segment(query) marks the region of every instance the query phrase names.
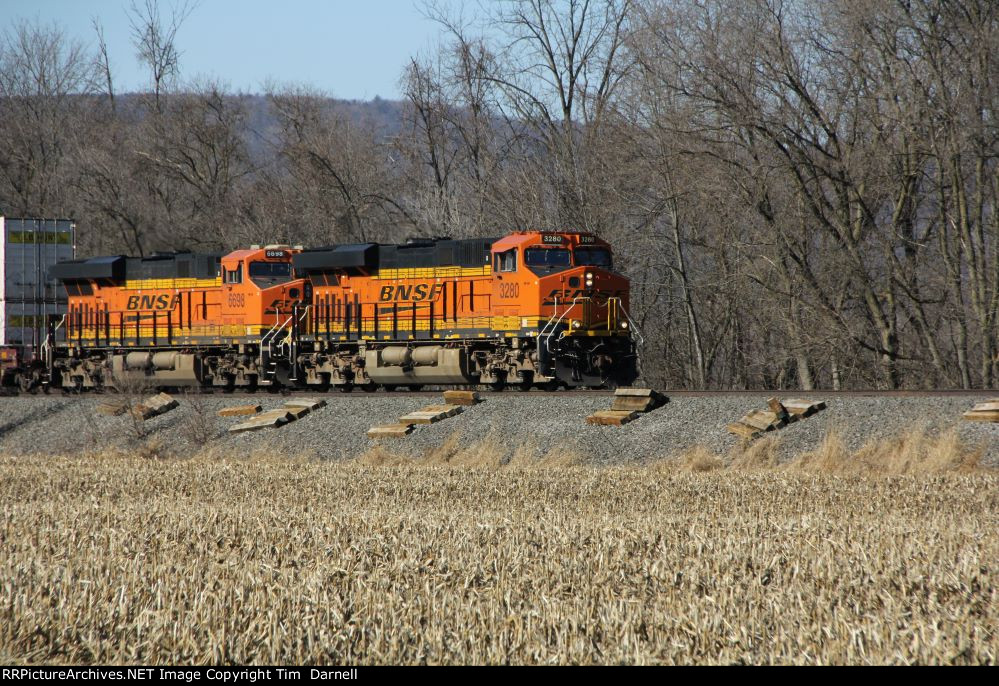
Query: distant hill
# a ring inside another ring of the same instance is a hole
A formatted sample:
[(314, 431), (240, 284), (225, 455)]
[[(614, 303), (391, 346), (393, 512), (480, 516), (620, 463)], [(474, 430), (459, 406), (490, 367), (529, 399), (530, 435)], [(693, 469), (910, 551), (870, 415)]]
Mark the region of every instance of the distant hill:
[[(347, 115), (352, 122), (371, 126), (380, 136), (390, 137), (398, 134), (401, 129), (402, 119), (405, 102), (400, 100), (388, 100), (377, 97), (369, 101), (328, 98), (329, 106), (339, 112)], [(254, 131), (267, 131), (273, 124), (266, 95), (239, 95), (231, 97), (243, 99), (249, 112), (248, 123)]]
[[(396, 136), (401, 133), (405, 101), (384, 99), (377, 96), (369, 101), (328, 98), (329, 107), (347, 116), (350, 121), (360, 126), (370, 126), (382, 140)], [(234, 94), (226, 97), (242, 101), (247, 110), (247, 124), (250, 131), (259, 135), (250, 135), (247, 142), (252, 156), (260, 152), (272, 133), (275, 124), (266, 95), (258, 94)], [(115, 95), (120, 103), (133, 102), (144, 94), (134, 93), (124, 93)]]

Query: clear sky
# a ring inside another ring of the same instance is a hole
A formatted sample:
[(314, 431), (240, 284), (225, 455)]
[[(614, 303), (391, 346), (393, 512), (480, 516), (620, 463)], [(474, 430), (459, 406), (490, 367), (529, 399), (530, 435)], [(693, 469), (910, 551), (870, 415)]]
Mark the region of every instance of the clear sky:
[[(235, 91), (260, 92), (269, 78), (279, 83), (309, 84), (344, 99), (400, 98), (399, 79), (408, 58), (437, 44), (438, 26), (421, 15), (419, 0), (201, 0), (178, 32), (181, 78), (187, 82), (197, 77), (219, 78)], [(118, 92), (141, 90), (148, 86), (148, 75), (140, 68), (131, 41), (127, 11), (131, 0), (0, 0), (0, 27), (20, 18), (58, 23), (70, 34), (97, 48), (91, 18), (98, 17), (103, 24)], [(172, 0), (159, 0), (162, 9), (168, 11)]]

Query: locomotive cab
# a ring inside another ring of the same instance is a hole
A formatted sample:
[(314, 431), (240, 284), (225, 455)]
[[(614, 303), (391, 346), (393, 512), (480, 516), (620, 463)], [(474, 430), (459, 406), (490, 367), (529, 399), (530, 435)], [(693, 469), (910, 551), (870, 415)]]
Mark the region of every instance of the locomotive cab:
[(629, 336), (627, 308), (628, 280), (614, 271), (612, 253), (609, 245), (591, 234), (575, 233), (519, 233), (497, 241), (493, 246), (494, 296), (499, 316), (506, 308), (536, 320), (539, 328), (554, 330), (565, 335)]
[[(223, 322), (231, 326), (247, 325), (246, 335), (265, 335), (267, 331), (275, 326), (290, 325), (289, 318), (293, 318), (296, 311), (303, 312), (311, 296), (311, 287), (306, 279), (293, 277), (292, 256), (301, 250), (277, 245), (236, 251), (225, 256), (221, 259), (222, 293), (221, 309)], [(253, 326), (255, 322), (259, 324), (259, 331)]]
[(629, 281), (614, 270), (612, 250), (608, 244), (592, 234), (573, 232), (529, 232), (510, 235), (493, 243), (494, 308), (498, 317), (519, 316), (523, 333), (536, 338), (538, 363), (542, 375), (564, 379), (580, 385), (624, 385), (632, 382), (637, 375), (628, 306)]

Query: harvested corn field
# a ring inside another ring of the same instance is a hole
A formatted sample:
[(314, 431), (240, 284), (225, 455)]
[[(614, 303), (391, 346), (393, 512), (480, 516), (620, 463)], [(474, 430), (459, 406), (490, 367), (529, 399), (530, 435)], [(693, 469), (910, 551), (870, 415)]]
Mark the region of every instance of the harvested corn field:
[(925, 472), (900, 476), (839, 475), (835, 444), (795, 467), (767, 461), (766, 439), (738, 464), (704, 451), (646, 467), (580, 468), (574, 456), (550, 452), (539, 460), (530, 450), (501, 466), (485, 446), (414, 462), (377, 450), (356, 461), (331, 463), (281, 458), (157, 460), (120, 457), (0, 459), (0, 662), (271, 663), (291, 662), (358, 663), (995, 663), (999, 654), (998, 536), (999, 476), (964, 459), (944, 465), (927, 461)]

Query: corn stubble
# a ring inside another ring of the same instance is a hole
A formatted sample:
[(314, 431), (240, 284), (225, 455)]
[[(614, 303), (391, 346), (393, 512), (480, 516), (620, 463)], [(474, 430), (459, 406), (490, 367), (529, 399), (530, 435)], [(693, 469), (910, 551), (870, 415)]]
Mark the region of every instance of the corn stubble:
[(330, 464), (285, 459), (205, 457), (163, 461), (121, 456), (0, 460), (0, 661), (96, 663), (734, 663), (995, 663), (999, 654), (997, 577), (999, 477), (988, 471), (875, 476), (798, 469), (734, 468), (702, 453), (660, 467), (599, 469), (569, 466), (563, 455), (490, 464), (482, 449), (418, 464), (398, 464), (383, 453), (350, 463)]

